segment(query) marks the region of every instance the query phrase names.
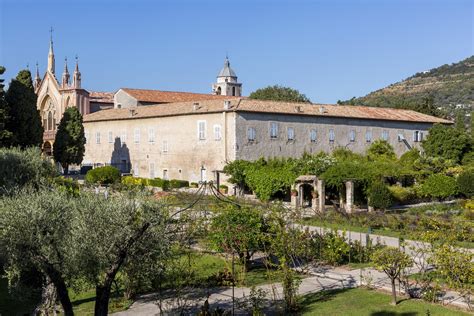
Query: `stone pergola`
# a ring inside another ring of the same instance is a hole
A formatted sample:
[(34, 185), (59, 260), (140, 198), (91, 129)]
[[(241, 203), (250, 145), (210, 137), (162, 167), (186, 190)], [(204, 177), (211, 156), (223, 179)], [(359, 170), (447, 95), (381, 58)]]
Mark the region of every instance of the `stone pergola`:
[[(325, 211), (326, 198), (325, 195), (325, 184), (324, 180), (320, 179), (313, 175), (302, 175), (297, 178), (292, 188), (291, 200), (291, 204), (293, 208), (303, 208), (305, 199), (304, 192), (304, 186), (309, 184), (312, 188), (311, 199), (311, 206), (313, 210), (321, 212)], [(354, 181), (352, 180), (345, 181), (346, 195), (346, 202), (344, 205), (341, 200), (341, 205), (347, 213), (351, 213), (354, 208)]]

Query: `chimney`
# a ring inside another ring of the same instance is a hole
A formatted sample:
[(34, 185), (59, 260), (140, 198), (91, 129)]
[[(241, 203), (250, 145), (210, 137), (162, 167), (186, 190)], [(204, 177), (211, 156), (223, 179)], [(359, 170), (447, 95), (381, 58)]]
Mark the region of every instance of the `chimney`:
[(200, 105), (199, 102), (195, 102), (194, 104), (193, 102), (193, 111), (196, 111), (200, 109)]
[(129, 110), (130, 117), (133, 117), (135, 114), (135, 109), (131, 108)]
[(327, 111), (323, 105), (320, 105), (319, 111), (321, 114), (326, 113), (327, 113)]
[(303, 112), (302, 107), (299, 105), (298, 105), (294, 107), (294, 111), (297, 113), (299, 113)]
[(229, 100), (224, 100), (224, 108), (225, 110), (229, 110), (231, 107), (231, 101)]

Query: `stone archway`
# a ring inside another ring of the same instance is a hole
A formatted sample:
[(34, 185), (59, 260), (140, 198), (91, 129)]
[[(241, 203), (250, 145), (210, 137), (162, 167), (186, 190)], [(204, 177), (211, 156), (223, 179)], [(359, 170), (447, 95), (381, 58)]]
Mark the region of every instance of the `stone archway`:
[(52, 146), (51, 142), (47, 141), (43, 143), (42, 149), (42, 153), (47, 156), (52, 156), (53, 152), (52, 151)]
[(325, 188), (324, 181), (312, 175), (302, 175), (296, 179), (292, 189), (291, 205), (295, 208), (299, 208), (310, 207), (314, 210), (317, 210), (321, 212), (325, 211)]

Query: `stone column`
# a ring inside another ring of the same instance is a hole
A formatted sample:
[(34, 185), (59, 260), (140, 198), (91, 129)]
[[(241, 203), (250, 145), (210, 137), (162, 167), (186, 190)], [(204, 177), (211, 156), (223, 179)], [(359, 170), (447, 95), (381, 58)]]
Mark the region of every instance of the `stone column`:
[(318, 179), (317, 182), (318, 201), (318, 211), (320, 212), (324, 212), (325, 210), (325, 185), (324, 180)]
[(298, 201), (299, 207), (303, 208), (304, 204), (304, 192), (303, 185), (299, 185), (298, 188)]
[(346, 202), (345, 209), (347, 213), (351, 213), (353, 209), (354, 199), (354, 182), (352, 181), (347, 181), (345, 182), (346, 188)]
[[(291, 193), (291, 204), (292, 208), (297, 209), (298, 207), (298, 196), (293, 195), (293, 193)], [(292, 187), (291, 191), (295, 190), (299, 190), (295, 187)]]

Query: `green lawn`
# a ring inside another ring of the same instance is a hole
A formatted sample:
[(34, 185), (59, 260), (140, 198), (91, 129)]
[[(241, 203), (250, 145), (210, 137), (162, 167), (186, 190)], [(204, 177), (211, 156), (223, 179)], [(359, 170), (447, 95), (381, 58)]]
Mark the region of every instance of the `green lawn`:
[[(73, 306), (75, 315), (83, 316), (90, 315), (94, 315), (95, 295), (95, 291), (93, 290), (80, 293), (75, 293), (70, 290), (70, 296)], [(133, 302), (128, 300), (124, 299), (122, 294), (118, 299), (112, 293), (112, 297), (109, 302), (109, 313), (120, 311), (127, 309)]]
[(396, 306), (390, 306), (391, 297), (390, 295), (366, 289), (359, 288), (352, 289), (328, 291), (311, 294), (303, 296), (301, 300), (302, 314), (307, 315), (342, 316), (348, 315), (353, 316), (413, 316), (417, 315), (446, 316), (471, 315), (466, 312), (437, 305), (418, 300), (408, 300), (401, 298)]

